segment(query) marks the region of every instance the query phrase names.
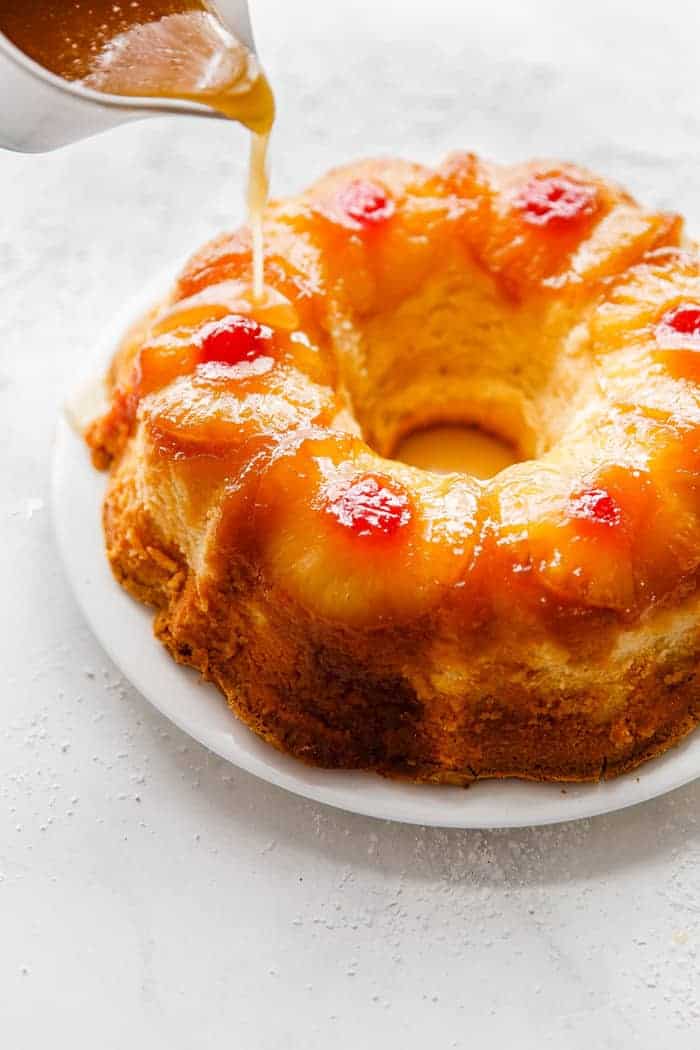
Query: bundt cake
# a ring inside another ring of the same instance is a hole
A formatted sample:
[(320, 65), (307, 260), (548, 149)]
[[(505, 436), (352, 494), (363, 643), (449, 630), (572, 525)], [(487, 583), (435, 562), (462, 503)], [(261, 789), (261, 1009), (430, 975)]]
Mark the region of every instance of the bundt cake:
[[(416, 780), (464, 783), (483, 776), (585, 781), (618, 774), (678, 742), (700, 718), (700, 254), (683, 240), (679, 216), (645, 211), (622, 189), (575, 166), (541, 162), (505, 168), (459, 153), (435, 170), (394, 160), (369, 161), (334, 171), (297, 198), (270, 204), (265, 217), (265, 295), (252, 299), (249, 231), (222, 236), (191, 258), (169, 298), (128, 334), (108, 373), (110, 408), (86, 432), (96, 465), (111, 469), (103, 513), (107, 552), (116, 577), (135, 597), (156, 607), (155, 632), (177, 660), (193, 666), (222, 690), (235, 714), (273, 746), (319, 766), (365, 769)], [(390, 458), (404, 434), (437, 421), (473, 423), (511, 442), (520, 461), (487, 480), (420, 470)]]

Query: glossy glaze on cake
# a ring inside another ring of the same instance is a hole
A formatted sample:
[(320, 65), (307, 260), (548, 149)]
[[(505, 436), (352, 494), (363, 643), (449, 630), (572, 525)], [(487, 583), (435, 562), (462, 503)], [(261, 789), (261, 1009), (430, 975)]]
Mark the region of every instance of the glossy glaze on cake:
[[(222, 689), (235, 713), (270, 743), (310, 763), (462, 784), (487, 775), (576, 780), (614, 775), (665, 749), (694, 727), (700, 714), (698, 573), (700, 552), (700, 257), (683, 243), (679, 217), (645, 211), (614, 185), (574, 166), (542, 163), (502, 168), (459, 153), (434, 170), (399, 161), (371, 161), (334, 171), (301, 196), (269, 206), (265, 224), (265, 299), (252, 302), (250, 237), (246, 230), (216, 239), (191, 260), (169, 299), (129, 335), (110, 369), (111, 410), (87, 432), (97, 465), (112, 469), (104, 512), (108, 554), (117, 577), (136, 597), (157, 607), (156, 632), (177, 659), (194, 666)], [(420, 426), (443, 421), (476, 423), (514, 444), (523, 460), (484, 482), (463, 474), (436, 475), (389, 459), (403, 436)]]

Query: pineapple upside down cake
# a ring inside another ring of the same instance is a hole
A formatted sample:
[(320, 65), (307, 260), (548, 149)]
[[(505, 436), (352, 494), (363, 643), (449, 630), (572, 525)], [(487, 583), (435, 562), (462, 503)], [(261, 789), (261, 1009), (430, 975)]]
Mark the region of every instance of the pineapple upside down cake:
[[(215, 240), (192, 258), (169, 296), (127, 335), (108, 373), (110, 409), (86, 431), (96, 465), (111, 468), (103, 515), (107, 550), (116, 578), (138, 599), (156, 607), (155, 632), (177, 660), (193, 666), (222, 690), (235, 714), (269, 743), (315, 766), (366, 769), (417, 780), (464, 783), (483, 776), (585, 781), (623, 772), (680, 740), (700, 719), (700, 257), (675, 215), (645, 211), (619, 187), (574, 166), (540, 162), (503, 168), (460, 153), (435, 170), (396, 160), (369, 161), (332, 172), (299, 197), (271, 204), (264, 215), (265, 291), (261, 300), (251, 297), (251, 237), (246, 229)], [(417, 469), (390, 457), (405, 434), (439, 421), (473, 423), (511, 443), (521, 460), (487, 480)]]

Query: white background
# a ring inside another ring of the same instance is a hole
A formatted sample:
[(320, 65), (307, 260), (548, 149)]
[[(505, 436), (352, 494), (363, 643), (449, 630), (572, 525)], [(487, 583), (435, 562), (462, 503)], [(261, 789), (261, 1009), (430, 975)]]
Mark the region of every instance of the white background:
[[(45, 157), (0, 156), (0, 565), (2, 700), (0, 723), (0, 1037), (3, 1049), (196, 1050), (223, 1046), (251, 1050), (468, 1047), (479, 1041), (525, 1050), (651, 1047), (696, 1048), (700, 1037), (700, 783), (615, 816), (544, 829), (487, 833), (417, 829), (348, 816), (284, 794), (213, 758), (162, 719), (123, 681), (92, 638), (66, 587), (52, 537), (47, 493), (52, 434), (58, 407), (110, 315), (152, 275), (239, 216), (247, 142), (242, 130), (214, 122), (174, 119), (140, 123)], [(289, 193), (335, 162), (383, 151), (429, 161), (462, 146), (505, 160), (547, 153), (586, 163), (623, 182), (650, 205), (679, 208), (700, 232), (700, 75), (696, 49), (700, 18), (694, 3), (544, 2), (431, 0), (422, 13), (408, 3), (257, 0), (253, 8), (257, 37), (280, 102), (273, 157), (273, 192)]]

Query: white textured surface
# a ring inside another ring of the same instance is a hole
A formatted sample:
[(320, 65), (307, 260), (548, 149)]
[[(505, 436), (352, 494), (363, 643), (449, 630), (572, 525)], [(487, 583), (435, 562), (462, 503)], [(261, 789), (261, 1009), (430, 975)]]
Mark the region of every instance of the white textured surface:
[[(214, 123), (175, 121), (136, 125), (47, 157), (0, 156), (0, 408), (3, 632), (0, 637), (4, 689), (0, 733), (0, 1026), (3, 1050), (56, 1046), (180, 1050), (233, 1046), (246, 1050), (355, 1050), (359, 1047), (469, 1047), (477, 1038), (526, 1049), (697, 1047), (700, 1024), (700, 783), (616, 816), (536, 831), (483, 833), (418, 830), (343, 815), (286, 795), (216, 760), (165, 722), (121, 680), (81, 621), (56, 561), (46, 502), (53, 417), (102, 323), (148, 276), (219, 228), (239, 206), (246, 144), (243, 133)], [(268, 0), (255, 4), (256, 34), (280, 98), (273, 179), (275, 193), (294, 189), (332, 163), (377, 150), (430, 159), (462, 145), (505, 159), (547, 152), (586, 162), (619, 179), (652, 204), (679, 207), (700, 230), (697, 34), (700, 18), (694, 4), (670, 1), (652, 10), (619, 0), (582, 4), (432, 0), (430, 21), (404, 3), (284, 4)]]

